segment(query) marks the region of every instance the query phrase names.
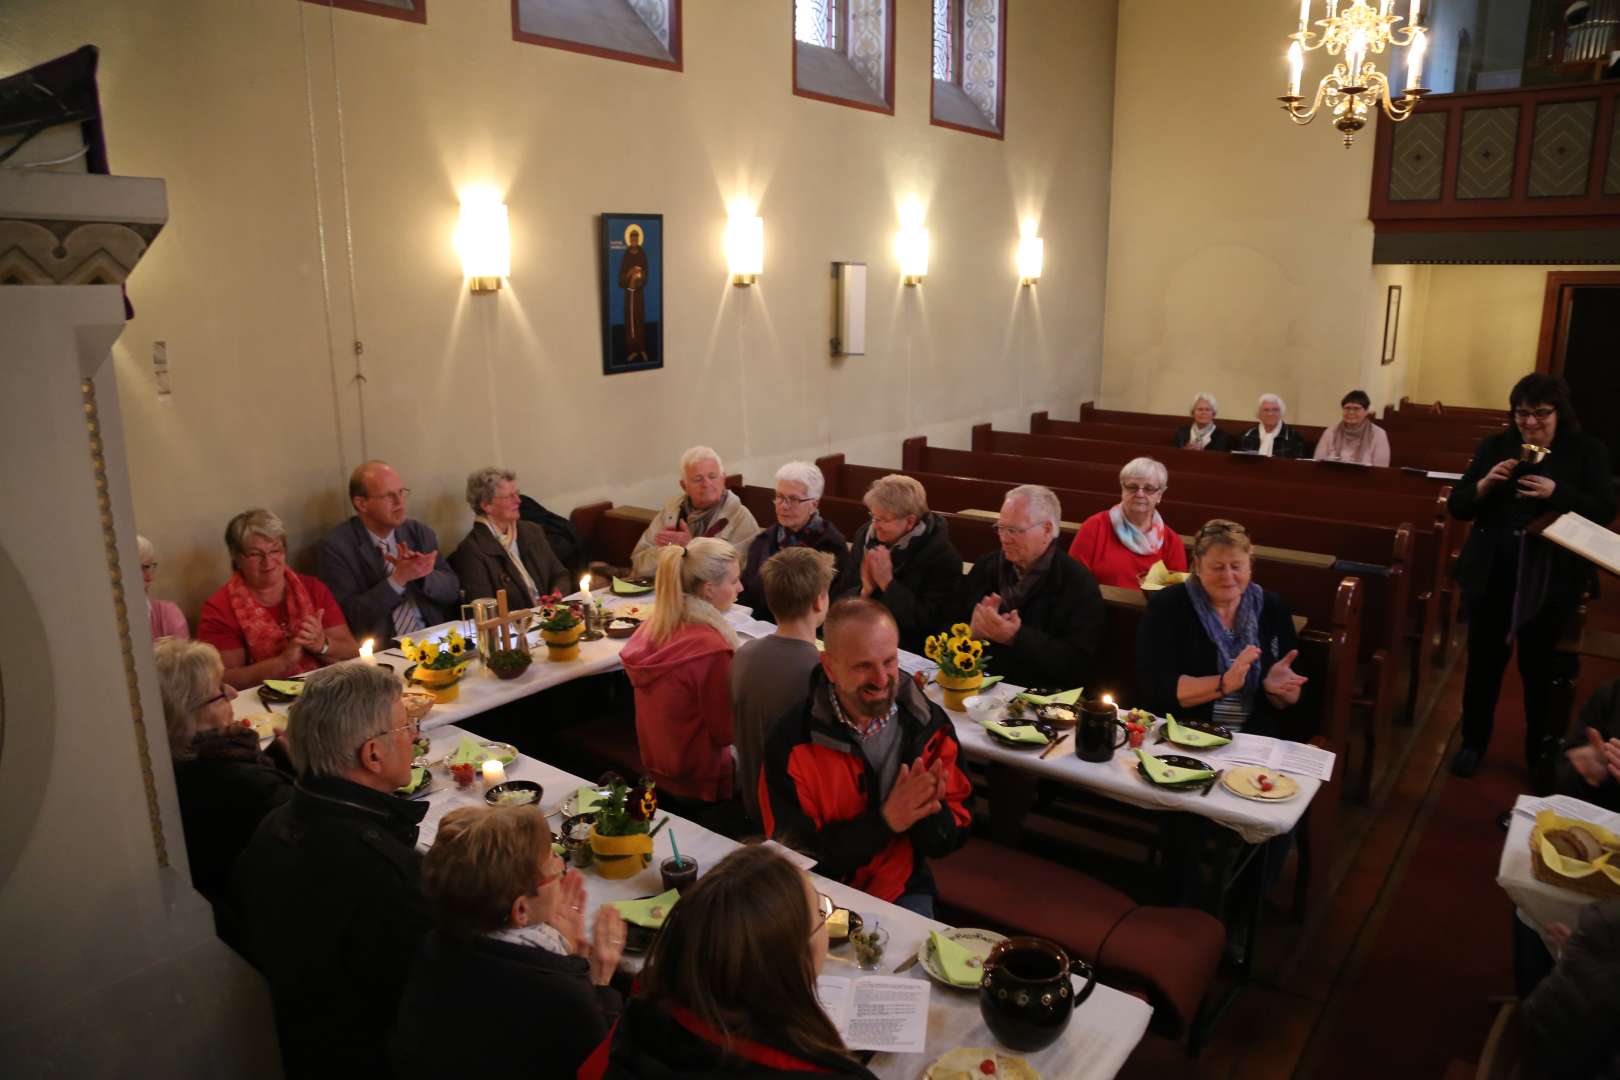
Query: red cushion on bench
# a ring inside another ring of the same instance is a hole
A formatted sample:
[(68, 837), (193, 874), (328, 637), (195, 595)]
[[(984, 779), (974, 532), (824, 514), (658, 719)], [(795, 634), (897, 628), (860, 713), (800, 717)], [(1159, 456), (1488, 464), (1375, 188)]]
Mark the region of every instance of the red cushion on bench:
[(1149, 989), (1155, 1009), (1154, 1027), (1174, 1037), (1187, 1029), (1196, 1017), (1210, 982), (1220, 963), (1226, 940), (1226, 930), (1217, 918), (1198, 909), (1142, 906), (1125, 916), (1103, 945), (1097, 964), (1099, 971), (1120, 982), (1121, 989), (1134, 985)]
[(1079, 958), (1093, 961), (1106, 936), (1137, 906), (1129, 896), (1080, 872), (1012, 848), (973, 838), (959, 852), (929, 863), (943, 903), (984, 923), (1051, 939)]

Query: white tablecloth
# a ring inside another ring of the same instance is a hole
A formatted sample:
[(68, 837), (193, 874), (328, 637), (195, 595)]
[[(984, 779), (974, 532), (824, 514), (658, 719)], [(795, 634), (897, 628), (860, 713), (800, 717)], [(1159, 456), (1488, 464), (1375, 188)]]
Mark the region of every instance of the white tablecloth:
[[(1153, 1010), (1141, 1000), (1100, 984), (1076, 1012), (1063, 1038), (1041, 1053), (1024, 1055), (1046, 1080), (1085, 1080), (1114, 1077), (1145, 1033)], [(927, 1049), (923, 1055), (878, 1054), (869, 1066), (878, 1076), (895, 1080), (914, 1080), (933, 1059), (953, 1047), (996, 1045), (980, 1015), (976, 992), (954, 990), (935, 983), (931, 997)], [(653, 863), (640, 874), (622, 881), (607, 881), (587, 868), (584, 873), (588, 899), (587, 926), (596, 907), (606, 901), (642, 897), (662, 891), (658, 862), (671, 853), (668, 837), (673, 832), (684, 855), (698, 860), (701, 874), (738, 846), (734, 841), (680, 818), (673, 818), (658, 836)], [(915, 953), (930, 931), (944, 925), (881, 901), (841, 883), (816, 876), (816, 886), (840, 904), (885, 927), (890, 933), (883, 975)], [(443, 771), (436, 771), (420, 838), (422, 848), (430, 845), (440, 819), (453, 808), (482, 802), (480, 786), (461, 789)], [(549, 810), (585, 781), (544, 763), (522, 756), (506, 770), (508, 778), (534, 780), (544, 785), (543, 806)], [(432, 732), (430, 758), (450, 752), (465, 732), (455, 727), (442, 727)], [(845, 956), (843, 947), (830, 954), (822, 973), (851, 977), (863, 975)], [(928, 979), (919, 963), (902, 977)]]
[[(1575, 928), (1582, 908), (1595, 900), (1590, 895), (1543, 882), (1535, 877), (1531, 868), (1530, 839), (1536, 813), (1544, 804), (1544, 800), (1531, 795), (1520, 795), (1516, 801), (1499, 864), (1497, 882), (1517, 906), (1521, 920), (1541, 933), (1548, 923), (1559, 922)], [(1620, 815), (1604, 812), (1588, 805), (1582, 810), (1611, 832), (1620, 833)]]
[[(1041, 748), (1019, 749), (994, 740), (968, 713), (948, 711), (965, 754), (976, 759), (1009, 765), (1032, 774), (1106, 796), (1117, 801), (1149, 809), (1175, 810), (1197, 814), (1238, 833), (1247, 843), (1259, 843), (1293, 830), (1322, 784), (1312, 777), (1290, 774), (1300, 785), (1300, 795), (1284, 802), (1263, 802), (1241, 798), (1217, 783), (1208, 795), (1162, 788), (1145, 781), (1137, 772), (1138, 759), (1128, 747), (1119, 749), (1110, 763), (1091, 763), (1076, 756), (1074, 735), (1046, 758), (1040, 758)], [(1235, 751), (1242, 741), (1258, 737), (1238, 734), (1233, 747), (1189, 752), (1221, 769), (1224, 757)], [(1008, 700), (1022, 688), (999, 683), (983, 696)], [(937, 702), (943, 701), (938, 687), (930, 683), (929, 696)]]

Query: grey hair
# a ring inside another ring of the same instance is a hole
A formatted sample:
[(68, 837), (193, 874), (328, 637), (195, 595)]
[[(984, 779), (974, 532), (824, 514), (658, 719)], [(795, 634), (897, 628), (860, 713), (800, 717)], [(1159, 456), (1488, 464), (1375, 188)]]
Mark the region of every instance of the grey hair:
[(861, 499), (869, 509), (881, 509), (893, 514), (904, 516), (915, 516), (921, 520), (929, 514), (926, 492), (922, 484), (913, 477), (901, 474), (888, 474), (873, 481)]
[(1131, 460), (1121, 469), (1119, 477), (1122, 484), (1127, 480), (1132, 478), (1148, 480), (1157, 485), (1162, 490), (1168, 487), (1168, 472), (1164, 464), (1150, 457), (1143, 456)]
[(1267, 393), (1260, 395), (1257, 404), (1257, 409), (1269, 403), (1275, 404), (1278, 407), (1280, 416), (1286, 416), (1286, 404), (1282, 398), (1276, 394), (1272, 393)]
[(286, 529), (279, 517), (269, 510), (256, 508), (236, 515), (228, 524), (225, 533), (225, 541), (233, 563), (244, 555), (246, 541), (256, 536), (286, 545)]
[(490, 466), (475, 471), (469, 474), (466, 485), (466, 500), (475, 515), (483, 515), (483, 503), (493, 501), (496, 489), (501, 482), (516, 482), (517, 476), (513, 470)]
[(290, 709), (286, 736), (291, 759), (301, 775), (340, 777), (355, 765), (358, 748), (387, 729), (394, 702), (401, 697), (402, 685), (398, 677), (385, 667), (347, 661), (313, 672), (304, 681), (304, 688)]
[(1056, 538), (1061, 526), (1061, 504), (1054, 492), (1045, 486), (1037, 485), (1022, 485), (1009, 490), (1003, 500), (1003, 506), (1016, 500), (1024, 500), (1032, 517), (1039, 521), (1045, 521), (1051, 524), (1052, 536)]
[(804, 487), (808, 498), (819, 499), (824, 494), (825, 484), (823, 475), (817, 466), (811, 463), (802, 461), (793, 461), (782, 466), (775, 474), (775, 481), (779, 483), (784, 481), (798, 483)]
[(1219, 409), (1217, 398), (1212, 393), (1206, 392), (1198, 392), (1193, 399), (1189, 410), (1189, 414), (1198, 407), (1201, 402), (1208, 404), (1214, 414), (1218, 415)]
[(137, 535), (137, 541), (139, 558), (143, 564), (150, 561), (155, 561), (156, 557), (155, 547), (151, 541), (143, 535)]
[(190, 760), (196, 757), (193, 742), (198, 732), (197, 717), (204, 703), (218, 693), (223, 669), (222, 661), (215, 647), (207, 643), (166, 638), (156, 644), (154, 653), (164, 716), (172, 759), (176, 761)]
[(718, 453), (708, 446), (698, 445), (689, 448), (681, 455), (678, 465), (680, 475), (684, 479), (686, 472), (691, 466), (707, 460), (713, 460), (716, 464), (720, 473), (724, 475), (724, 465)]

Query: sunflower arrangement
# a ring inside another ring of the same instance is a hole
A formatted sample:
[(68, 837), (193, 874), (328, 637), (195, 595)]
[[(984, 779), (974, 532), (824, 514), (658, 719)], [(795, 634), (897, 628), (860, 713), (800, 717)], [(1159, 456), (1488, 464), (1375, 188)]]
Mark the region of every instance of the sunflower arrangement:
[(425, 670), (449, 670), (471, 661), (467, 640), (453, 628), (447, 634), (442, 645), (434, 641), (416, 642), (407, 637), (400, 639), (399, 648), (408, 660)]
[(985, 643), (973, 638), (970, 627), (966, 624), (958, 623), (950, 627), (948, 631), (929, 637), (925, 643), (925, 656), (938, 664), (943, 675), (954, 678), (968, 678), (985, 673)]

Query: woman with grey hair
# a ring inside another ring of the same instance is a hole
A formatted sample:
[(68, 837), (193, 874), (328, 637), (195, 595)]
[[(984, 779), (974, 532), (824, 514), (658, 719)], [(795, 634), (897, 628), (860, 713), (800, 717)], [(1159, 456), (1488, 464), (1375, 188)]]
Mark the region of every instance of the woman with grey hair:
[(237, 689), (247, 689), (268, 679), (294, 676), (358, 655), (358, 647), (333, 594), (318, 578), (297, 574), (286, 565), (286, 531), (279, 517), (266, 509), (253, 509), (236, 515), (227, 526), (225, 540), (235, 573), (204, 605), (199, 616), (197, 639), (217, 648), (225, 669), (224, 679)]
[(751, 608), (756, 619), (775, 621), (767, 605), (761, 572), (766, 561), (778, 552), (790, 547), (807, 547), (830, 554), (834, 560), (835, 574), (849, 557), (847, 541), (833, 524), (820, 516), (818, 509), (825, 482), (819, 468), (809, 462), (795, 461), (784, 465), (776, 472), (774, 505), (776, 525), (761, 530), (747, 550), (742, 578), (743, 592), (739, 602)]
[(154, 643), (165, 638), (188, 640), (190, 636), (188, 623), (176, 603), (151, 597), (150, 591), (158, 566), (157, 557), (153, 543), (144, 536), (138, 536), (137, 541), (144, 589), (146, 594), (151, 633)]
[(266, 813), (290, 797), (293, 779), (289, 764), (261, 753), (256, 730), (234, 722), (232, 703), (236, 691), (223, 680), (224, 667), (215, 647), (202, 643), (170, 639), (157, 643), (155, 659), (193, 885), (212, 900), (225, 894), (233, 864)]
[(760, 529), (756, 520), (737, 495), (726, 488), (724, 467), (716, 451), (706, 445), (688, 447), (678, 462), (680, 494), (669, 499), (648, 526), (632, 553), (632, 570), (637, 576), (650, 577), (656, 573), (660, 548), (673, 545), (685, 547), (693, 538), (708, 537), (727, 541), (745, 558), (753, 539)]
[(950, 539), (947, 521), (929, 509), (925, 488), (914, 477), (890, 473), (872, 482), (863, 498), (871, 519), (858, 528), (842, 571), (833, 588), (832, 600), (854, 595), (876, 600), (889, 609), (899, 628), (901, 649), (921, 654), (928, 636), (948, 626), (961, 579), (962, 557)]
[(1190, 410), (1191, 423), (1176, 430), (1173, 441), (1177, 448), (1223, 452), (1231, 450), (1231, 437), (1214, 423), (1218, 411), (1218, 401), (1212, 393), (1200, 392), (1194, 397)]
[(1186, 549), (1179, 535), (1167, 526), (1157, 510), (1169, 483), (1166, 466), (1151, 457), (1139, 457), (1126, 464), (1120, 471), (1121, 501), (1112, 508), (1092, 514), (1082, 525), (1069, 549), (1069, 555), (1090, 570), (1100, 584), (1135, 589), (1156, 563), (1162, 562), (1171, 572), (1187, 571)]
[(515, 471), (487, 466), (468, 475), (465, 498), (475, 516), (472, 528), (448, 559), (459, 580), (465, 599), (493, 598), (502, 588), (507, 592), (509, 607), (514, 609), (536, 606), (546, 594), (572, 592), (575, 587), (564, 564), (556, 556), (541, 525), (519, 519), (521, 499)]
[(1303, 458), (1309, 456), (1307, 443), (1303, 436), (1283, 421), (1287, 404), (1275, 393), (1265, 393), (1258, 398), (1257, 409), (1258, 424), (1250, 429), (1239, 439), (1238, 451), (1280, 458)]

